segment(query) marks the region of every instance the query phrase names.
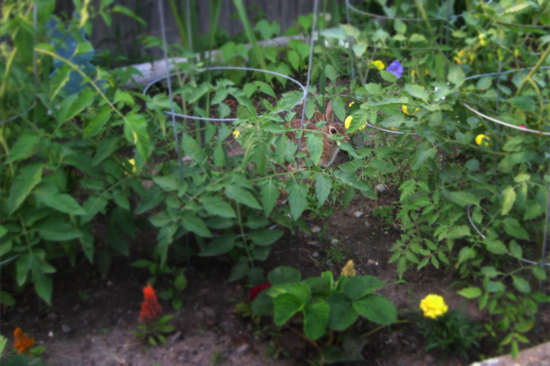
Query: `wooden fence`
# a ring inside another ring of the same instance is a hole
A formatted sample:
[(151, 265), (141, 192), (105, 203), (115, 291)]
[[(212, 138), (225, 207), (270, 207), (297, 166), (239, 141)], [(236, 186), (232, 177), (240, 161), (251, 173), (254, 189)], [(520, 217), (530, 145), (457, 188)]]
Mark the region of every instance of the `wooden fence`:
[[(171, 10), (168, 0), (115, 0), (114, 4), (124, 5), (146, 21), (147, 26), (141, 26), (129, 17), (118, 14), (113, 15), (111, 27), (107, 26), (100, 16), (93, 19), (93, 30), (90, 39), (96, 50), (110, 50), (113, 55), (122, 55), (138, 62), (146, 56), (161, 57), (160, 49), (145, 48), (139, 40), (144, 36), (161, 36), (160, 27), (158, 1), (163, 1), (165, 12), (165, 26), (168, 43), (180, 42), (180, 38), (174, 17)], [(260, 16), (270, 21), (275, 21), (280, 24), (282, 32), (295, 24), (298, 17), (312, 12), (314, 0), (242, 0), (252, 21)], [(219, 23), (219, 27), (227, 31), (231, 36), (243, 31), (243, 27), (232, 0), (224, 0)], [(198, 32), (207, 32), (209, 25), (209, 0), (197, 0)], [(69, 14), (73, 12), (72, 0), (56, 0), (56, 12)], [(180, 7), (185, 7), (185, 0), (175, 0)], [(93, 0), (92, 5), (97, 8), (100, 0)], [(337, 0), (337, 4), (344, 4), (344, 0)], [(180, 8), (180, 16), (184, 16), (184, 10)], [(323, 0), (318, 2), (323, 5)]]

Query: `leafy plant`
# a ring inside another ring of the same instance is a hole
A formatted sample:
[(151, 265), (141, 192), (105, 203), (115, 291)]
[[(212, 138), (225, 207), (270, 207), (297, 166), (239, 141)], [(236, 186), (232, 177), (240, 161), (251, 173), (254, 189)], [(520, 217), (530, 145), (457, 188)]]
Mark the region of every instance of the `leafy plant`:
[[(358, 340), (356, 336), (349, 334), (344, 334), (357, 322), (359, 315), (377, 324), (386, 325), (393, 323), (397, 317), (397, 312), (393, 304), (385, 298), (372, 292), (385, 285), (374, 276), (356, 276), (351, 260), (342, 271), (342, 274), (335, 283), (332, 272), (326, 271), (319, 277), (313, 277), (302, 281), (300, 271), (290, 267), (279, 267), (270, 272), (267, 277), (272, 286), (262, 291), (252, 303), (252, 311), (259, 315), (273, 315), (274, 323), (279, 326), (287, 325), (319, 350), (318, 361), (328, 363), (339, 361), (348, 361), (362, 359), (360, 351), (364, 343)], [(303, 333), (293, 328), (291, 318), (297, 316), (303, 320)], [(335, 331), (344, 333), (337, 337), (333, 335)], [(342, 343), (338, 343), (337, 339), (343, 339)], [(355, 343), (356, 347), (348, 348)]]

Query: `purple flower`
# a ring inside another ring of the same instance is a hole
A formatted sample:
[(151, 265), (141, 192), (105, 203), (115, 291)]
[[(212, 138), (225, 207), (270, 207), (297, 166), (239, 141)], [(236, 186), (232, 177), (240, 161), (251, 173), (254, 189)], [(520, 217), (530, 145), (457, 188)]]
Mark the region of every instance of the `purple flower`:
[(388, 67), (386, 70), (395, 75), (398, 79), (402, 76), (403, 72), (403, 67), (398, 60), (394, 60)]

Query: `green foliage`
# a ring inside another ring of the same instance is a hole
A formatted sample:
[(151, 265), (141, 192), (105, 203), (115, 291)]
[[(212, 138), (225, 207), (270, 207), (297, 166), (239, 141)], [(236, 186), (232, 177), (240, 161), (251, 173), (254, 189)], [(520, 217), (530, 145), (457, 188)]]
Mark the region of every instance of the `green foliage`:
[(325, 347), (321, 348), (321, 357), (327, 361), (331, 359), (344, 359), (348, 357), (360, 357), (360, 352), (364, 342), (359, 349), (348, 350), (348, 337), (354, 337), (349, 334), (345, 336), (342, 344), (333, 344), (333, 331), (348, 332), (361, 316), (376, 324), (389, 325), (397, 320), (397, 312), (392, 302), (381, 296), (372, 292), (385, 285), (374, 276), (360, 276), (348, 277), (341, 275), (335, 283), (332, 272), (323, 272), (321, 276), (301, 280), (301, 272), (289, 267), (279, 267), (268, 273), (268, 279), (272, 286), (262, 291), (256, 298), (252, 304), (252, 311), (258, 315), (273, 315), (274, 323), (279, 326), (289, 323), (291, 318), (298, 316), (303, 319), (303, 336), (312, 341), (325, 341)]
[(480, 344), (479, 343), (484, 335), (483, 328), (480, 324), (471, 320), (464, 312), (454, 309), (435, 319), (426, 318), (419, 315), (416, 316), (417, 332), (423, 336), (425, 345), (427, 350), (436, 349), (448, 354), (455, 354), (462, 358), (467, 359), (471, 357), (475, 351), (479, 351)]

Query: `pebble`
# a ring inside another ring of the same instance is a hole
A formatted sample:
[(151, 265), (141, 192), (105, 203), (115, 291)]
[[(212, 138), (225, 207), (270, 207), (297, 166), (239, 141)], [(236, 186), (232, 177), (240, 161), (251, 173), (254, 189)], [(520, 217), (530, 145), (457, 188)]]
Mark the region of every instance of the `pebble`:
[(61, 326), (61, 330), (65, 333), (69, 333), (71, 330), (72, 329), (68, 326), (64, 324), (62, 325)]
[(378, 266), (379, 264), (378, 262), (370, 259), (368, 259), (367, 264), (368, 265), (374, 265)]
[(311, 245), (316, 246), (318, 243), (318, 241), (309, 241), (308, 244)]
[(385, 231), (384, 234), (387, 235), (388, 235), (388, 231)]
[(318, 252), (314, 252), (312, 255), (313, 258), (315, 258), (319, 257), (319, 253)]
[(384, 192), (386, 190), (386, 186), (383, 184), (377, 184), (375, 188), (376, 188), (376, 190), (380, 192)]
[(355, 211), (354, 214), (355, 217), (360, 218), (364, 215), (364, 213), (360, 211)]
[(321, 228), (318, 226), (314, 226), (311, 230), (312, 233), (317, 233), (321, 231)]
[(331, 245), (338, 245), (339, 241), (338, 239), (334, 238), (331, 240)]
[(364, 224), (367, 228), (370, 228), (371, 226), (369, 222), (367, 221), (365, 221)]
[(249, 345), (245, 343), (246, 344), (241, 345), (237, 350), (238, 353), (243, 353), (247, 351), (250, 347)]

